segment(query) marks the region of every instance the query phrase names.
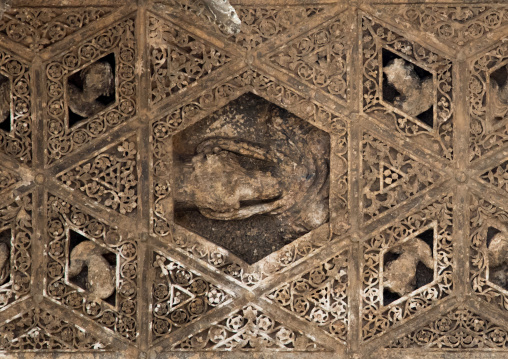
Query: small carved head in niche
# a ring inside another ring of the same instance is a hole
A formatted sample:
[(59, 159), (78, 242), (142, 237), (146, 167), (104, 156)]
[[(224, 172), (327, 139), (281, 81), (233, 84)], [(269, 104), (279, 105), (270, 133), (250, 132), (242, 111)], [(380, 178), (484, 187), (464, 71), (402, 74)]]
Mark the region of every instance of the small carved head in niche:
[(175, 136), (173, 144), (174, 157), (175, 219), (177, 223), (230, 250), (248, 263), (253, 263), (328, 221), (329, 135), (285, 110), (253, 94), (246, 94), (225, 107)]

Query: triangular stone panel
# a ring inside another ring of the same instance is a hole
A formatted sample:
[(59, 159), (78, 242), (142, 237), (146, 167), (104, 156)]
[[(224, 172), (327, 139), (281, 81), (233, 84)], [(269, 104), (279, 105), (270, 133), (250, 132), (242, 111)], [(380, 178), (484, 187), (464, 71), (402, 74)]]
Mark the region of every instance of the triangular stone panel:
[(288, 72), (299, 79), (345, 102), (348, 98), (348, 69), (350, 57), (350, 39), (347, 35), (348, 15), (344, 13), (307, 33), (300, 36), (283, 46), (281, 50), (270, 56), (272, 63)]
[(137, 159), (137, 141), (136, 136), (132, 136), (111, 146), (94, 157), (68, 170), (56, 178), (71, 189), (78, 190), (93, 200), (122, 214), (132, 214), (136, 213), (138, 199), (137, 192), (138, 176)]
[(282, 285), (269, 293), (267, 297), (286, 310), (291, 312), (301, 318), (316, 324), (335, 338), (344, 342), (346, 341), (349, 323), (348, 296), (347, 290), (348, 286), (348, 251), (342, 251), (339, 255), (317, 266), (290, 282)]
[(362, 209), (364, 220), (369, 221), (379, 216), (390, 209), (397, 206), (415, 196), (431, 186), (439, 179), (439, 175), (428, 166), (421, 163), (415, 158), (388, 144), (368, 133), (364, 133), (362, 144)]
[(148, 33), (150, 48), (150, 64), (151, 92), (150, 99), (151, 103), (157, 103), (186, 88), (232, 60), (224, 49), (220, 49), (193, 35), (166, 20), (150, 15), (148, 19)]
[(173, 350), (200, 350), (227, 351), (231, 350), (242, 351), (257, 351), (261, 350), (266, 351), (316, 351), (325, 349), (320, 345), (316, 343), (311, 337), (294, 328), (289, 328), (267, 315), (259, 308), (252, 305), (248, 305), (230, 314), (228, 317), (198, 333), (192, 335), (187, 339), (177, 343), (173, 346)]
[(446, 350), (459, 349), (485, 349), (489, 348), (504, 349), (508, 349), (508, 333), (507, 329), (494, 323), (480, 314), (464, 306), (460, 306), (440, 316), (436, 319), (430, 321), (406, 335), (398, 338), (390, 342), (386, 348), (438, 348)]
[(0, 351), (25, 351), (29, 350), (46, 351), (52, 351), (56, 350), (69, 351), (80, 350), (87, 351), (108, 349), (109, 345), (103, 342), (79, 327), (62, 319), (60, 315), (55, 315), (45, 310), (37, 308), (26, 311), (15, 318), (0, 326)]
[(112, 7), (97, 6), (99, 7), (29, 7), (12, 9), (4, 14), (0, 21), (0, 33), (16, 43), (36, 52), (46, 48), (68, 37), (111, 13), (116, 8)]
[(153, 268), (155, 276), (151, 294), (152, 302), (152, 308), (151, 337), (153, 341), (169, 337), (177, 330), (191, 324), (215, 309), (228, 304), (233, 297), (230, 292), (204, 278), (201, 274), (194, 270), (190, 270), (185, 266), (158, 252), (153, 252)]

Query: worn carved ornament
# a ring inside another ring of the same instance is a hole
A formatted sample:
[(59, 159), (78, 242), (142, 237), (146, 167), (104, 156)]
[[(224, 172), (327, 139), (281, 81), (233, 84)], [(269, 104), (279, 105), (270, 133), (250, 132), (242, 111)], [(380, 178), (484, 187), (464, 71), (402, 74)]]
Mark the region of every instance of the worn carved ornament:
[(502, 1), (272, 0), (64, 0), (0, 1), (0, 357), (160, 359), (164, 358), (425, 359), (499, 359), (508, 357), (508, 4)]

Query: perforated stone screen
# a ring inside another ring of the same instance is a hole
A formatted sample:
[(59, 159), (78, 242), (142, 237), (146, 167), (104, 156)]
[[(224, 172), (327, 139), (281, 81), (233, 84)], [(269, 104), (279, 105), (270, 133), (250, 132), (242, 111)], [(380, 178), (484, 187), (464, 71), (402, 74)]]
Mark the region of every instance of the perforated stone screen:
[(508, 358), (508, 6), (506, 2), (449, 1), (445, 2), (261, 0), (216, 0), (12, 0), (9, 6), (0, 6), (0, 84), (0, 358), (268, 358), (350, 358)]

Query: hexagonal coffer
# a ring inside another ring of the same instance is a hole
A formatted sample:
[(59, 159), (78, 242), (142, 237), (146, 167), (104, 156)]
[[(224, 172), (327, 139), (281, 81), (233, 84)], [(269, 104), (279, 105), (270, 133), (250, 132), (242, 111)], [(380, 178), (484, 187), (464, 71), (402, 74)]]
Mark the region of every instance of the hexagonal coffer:
[(329, 135), (283, 109), (253, 94), (246, 94), (173, 137), (174, 198), (176, 223), (230, 250), (250, 265), (329, 220)]

